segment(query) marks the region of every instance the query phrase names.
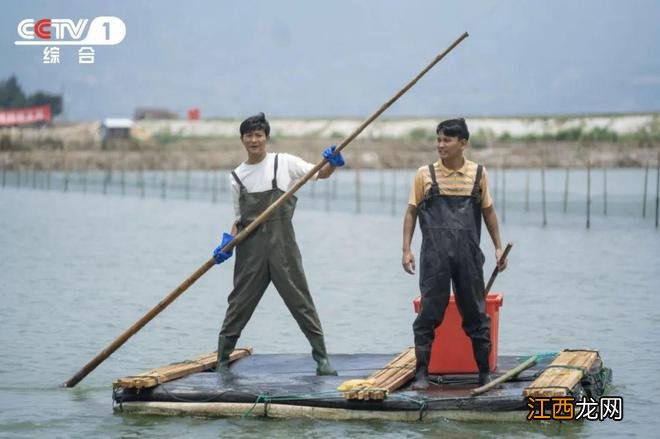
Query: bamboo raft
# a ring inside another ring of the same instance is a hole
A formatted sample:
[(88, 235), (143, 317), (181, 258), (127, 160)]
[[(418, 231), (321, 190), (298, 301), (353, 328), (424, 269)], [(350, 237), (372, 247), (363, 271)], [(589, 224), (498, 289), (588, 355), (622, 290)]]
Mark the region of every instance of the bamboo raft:
[(382, 368), (370, 375), (365, 381), (370, 382), (370, 386), (362, 389), (354, 390), (350, 390), (342, 393), (347, 400), (383, 400), (389, 393), (398, 389), (404, 385), (414, 377), (415, 363), (415, 357), (414, 348), (411, 347), (405, 350)]
[[(473, 393), (478, 386), (476, 375), (431, 375), (431, 388), (425, 391), (413, 391), (408, 387), (414, 373), (414, 349), (408, 348), (396, 355), (370, 354), (338, 354), (330, 357), (340, 376), (316, 376), (314, 362), (309, 354), (251, 354), (251, 348), (235, 350), (230, 376), (219, 376), (215, 371), (215, 352), (114, 381), (113, 398), (115, 410), (124, 414), (181, 415), (209, 417), (244, 416), (248, 415), (281, 418), (307, 418), (337, 420), (364, 419), (411, 421), (432, 419), (525, 421), (528, 413), (527, 396), (541, 395), (552, 386), (567, 387), (574, 396), (585, 395), (598, 399), (611, 379), (611, 371), (604, 367), (597, 353), (590, 351), (568, 351), (536, 358), (517, 356), (500, 356), (494, 379), (509, 371), (508, 380), (480, 394)], [(367, 384), (361, 387), (342, 391), (337, 390), (348, 380), (358, 380)]]
[(576, 386), (600, 360), (599, 352), (593, 350), (563, 350), (533, 383), (523, 391), (523, 396), (530, 397), (557, 397), (570, 396)]
[[(217, 352), (210, 353), (201, 355), (190, 360), (171, 364), (144, 372), (137, 375), (120, 378), (113, 382), (113, 387), (117, 388), (132, 389), (138, 390), (153, 387), (195, 373), (215, 368), (217, 364)], [(234, 350), (230, 355), (229, 361), (231, 363), (252, 354), (252, 348), (240, 348)]]

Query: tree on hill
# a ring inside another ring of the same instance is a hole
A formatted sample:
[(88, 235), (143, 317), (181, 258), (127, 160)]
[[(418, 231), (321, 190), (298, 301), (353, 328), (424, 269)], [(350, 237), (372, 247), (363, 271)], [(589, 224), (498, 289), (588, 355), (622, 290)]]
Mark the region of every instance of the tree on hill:
[(0, 109), (17, 108), (50, 104), (52, 116), (56, 116), (62, 112), (62, 95), (51, 94), (43, 91), (38, 91), (31, 95), (26, 96), (19, 84), (16, 76), (12, 75), (9, 79), (0, 80)]

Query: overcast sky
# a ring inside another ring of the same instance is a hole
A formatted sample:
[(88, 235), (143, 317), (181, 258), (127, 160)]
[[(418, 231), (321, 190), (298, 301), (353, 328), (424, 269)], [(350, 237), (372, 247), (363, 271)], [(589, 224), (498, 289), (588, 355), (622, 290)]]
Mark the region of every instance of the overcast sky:
[[(203, 117), (242, 117), (262, 110), (271, 117), (368, 116), (464, 31), (471, 35), (390, 109), (384, 116), (569, 114), (660, 111), (660, 2), (652, 0), (606, 1), (565, 0), (529, 1), (282, 1), (67, 1), (47, 0), (4, 3), (0, 17), (0, 79), (15, 74), (27, 93), (43, 90), (65, 94), (65, 117), (69, 120), (91, 120), (106, 117), (132, 117), (136, 107), (152, 106), (169, 108), (184, 116), (187, 108), (200, 106)], [(127, 36), (119, 46), (97, 46), (94, 65), (78, 64), (76, 46), (61, 46), (61, 65), (42, 64), (42, 46), (16, 46), (18, 22), (26, 18), (91, 18), (104, 15), (118, 16), (127, 24)]]

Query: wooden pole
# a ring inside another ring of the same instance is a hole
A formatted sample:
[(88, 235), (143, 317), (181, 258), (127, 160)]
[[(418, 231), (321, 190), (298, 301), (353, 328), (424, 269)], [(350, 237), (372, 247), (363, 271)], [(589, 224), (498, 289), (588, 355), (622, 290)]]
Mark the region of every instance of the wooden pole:
[(526, 173), (525, 186), (525, 211), (528, 212), (529, 210), (529, 189), (530, 177), (530, 173), (529, 168)]
[(659, 216), (660, 194), (660, 151), (658, 154), (656, 172), (656, 185), (655, 220), (655, 228), (657, 229), (659, 226)]
[(146, 194), (146, 189), (145, 178), (142, 164), (140, 164), (140, 167), (138, 172), (140, 189), (140, 194), (141, 198), (145, 198)]
[(603, 172), (604, 172), (603, 176), (604, 180), (604, 184), (603, 203), (604, 201), (603, 213), (606, 217), (607, 213), (607, 168), (604, 168)]
[(385, 199), (385, 193), (384, 172), (383, 168), (379, 168), (379, 200), (381, 204), (383, 204)]
[(222, 175), (220, 179), (220, 192), (225, 193), (228, 189), (228, 184), (225, 172), (223, 171), (225, 170), (222, 170), (218, 172), (222, 172)]
[(215, 203), (218, 201), (218, 172), (220, 171), (214, 170), (212, 172), (212, 202)]
[[(484, 297), (487, 297), (498, 273), (499, 273), (498, 267), (496, 266), (493, 271), (484, 291)], [(506, 260), (507, 257), (513, 245), (510, 241), (503, 252), (502, 259)]]
[(330, 183), (326, 181), (324, 184), (325, 190), (324, 194), (325, 204), (325, 212), (330, 211), (330, 201), (331, 195), (330, 188), (331, 190)]
[(542, 149), (542, 158), (541, 179), (541, 183), (542, 187), (541, 191), (542, 199), (542, 213), (543, 217), (542, 222), (544, 228), (547, 224), (547, 220), (546, 201), (545, 178), (545, 155)]
[(397, 177), (396, 170), (392, 170), (392, 183), (391, 204), (391, 214), (393, 217), (396, 213), (397, 185)]
[(566, 168), (565, 177), (564, 193), (563, 204), (563, 212), (566, 213), (567, 211), (568, 196), (569, 190), (569, 175), (570, 177), (569, 167)]
[(589, 229), (590, 227), (590, 220), (591, 198), (591, 166), (589, 158), (587, 160), (587, 189), (586, 212), (586, 228)]
[(166, 175), (166, 171), (164, 168), (161, 173), (161, 197), (162, 199), (166, 199), (167, 186)]
[(126, 169), (125, 171), (126, 164), (122, 153), (122, 164), (120, 172), (120, 179), (121, 195), (124, 196), (126, 191), (125, 189), (126, 183)]
[(649, 169), (649, 165), (647, 161), (645, 168), (644, 180), (643, 195), (643, 200), (642, 217), (645, 218), (646, 216), (647, 194), (648, 178)]
[(190, 165), (187, 165), (185, 177), (185, 199), (188, 200), (190, 199), (190, 188), (191, 174)]
[(107, 188), (110, 178), (110, 169), (107, 169), (104, 173), (102, 185), (102, 194), (107, 194)]
[(356, 213), (361, 213), (361, 186), (360, 171), (359, 167), (356, 167), (355, 172), (355, 197), (356, 209)]
[[(211, 257), (188, 278), (165, 297), (162, 301), (149, 311), (89, 362), (69, 380), (63, 383), (63, 387), (73, 387), (85, 377), (137, 332), (171, 303), (215, 264), (215, 259)], [(223, 253), (230, 251), (261, 224), (281, 205), (289, 199), (311, 178), (326, 164), (328, 160), (324, 158), (316, 165), (292, 187), (268, 207), (251, 223), (247, 227), (237, 234), (235, 238), (222, 249)], [(444, 51), (440, 54), (415, 77), (357, 128), (336, 148), (336, 153), (340, 152), (374, 120), (388, 108), (406, 92), (427, 72), (463, 40), (469, 36), (466, 31)]]
[(493, 180), (494, 184), (493, 191), (493, 199), (496, 204), (499, 200), (498, 196), (499, 190), (499, 177), (496, 166), (494, 166), (493, 169), (494, 176)]
[(506, 223), (506, 167), (503, 167), (502, 172), (502, 183), (503, 181), (502, 190), (502, 223)]
[(502, 375), (488, 383), (480, 387), (476, 388), (471, 391), (471, 396), (476, 396), (484, 393), (498, 385), (509, 380), (513, 378), (519, 374), (523, 371), (531, 367), (536, 364), (537, 360), (537, 356), (533, 356), (528, 359), (522, 363), (515, 367), (511, 369)]

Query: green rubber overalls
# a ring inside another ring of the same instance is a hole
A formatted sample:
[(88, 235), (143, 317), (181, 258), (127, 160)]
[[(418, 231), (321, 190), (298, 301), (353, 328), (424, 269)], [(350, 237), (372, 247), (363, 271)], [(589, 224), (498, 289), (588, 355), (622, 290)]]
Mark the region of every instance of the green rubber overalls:
[[(223, 324), (219, 334), (218, 349), (218, 371), (223, 372), (228, 368), (230, 354), (268, 286), (272, 282), (312, 347), (312, 355), (317, 364), (317, 375), (337, 375), (328, 362), (321, 324), (308, 286), (303, 268), (301, 255), (296, 241), (292, 221), (297, 198), (293, 196), (272, 213), (270, 217), (241, 242), (236, 246), (236, 259), (234, 269), (234, 288), (228, 297), (228, 306)], [(275, 155), (274, 174), (271, 190), (249, 193), (236, 174), (231, 172), (240, 189), (239, 203), (240, 213), (239, 229), (244, 228), (258, 216), (284, 193), (277, 185), (278, 155)]]

